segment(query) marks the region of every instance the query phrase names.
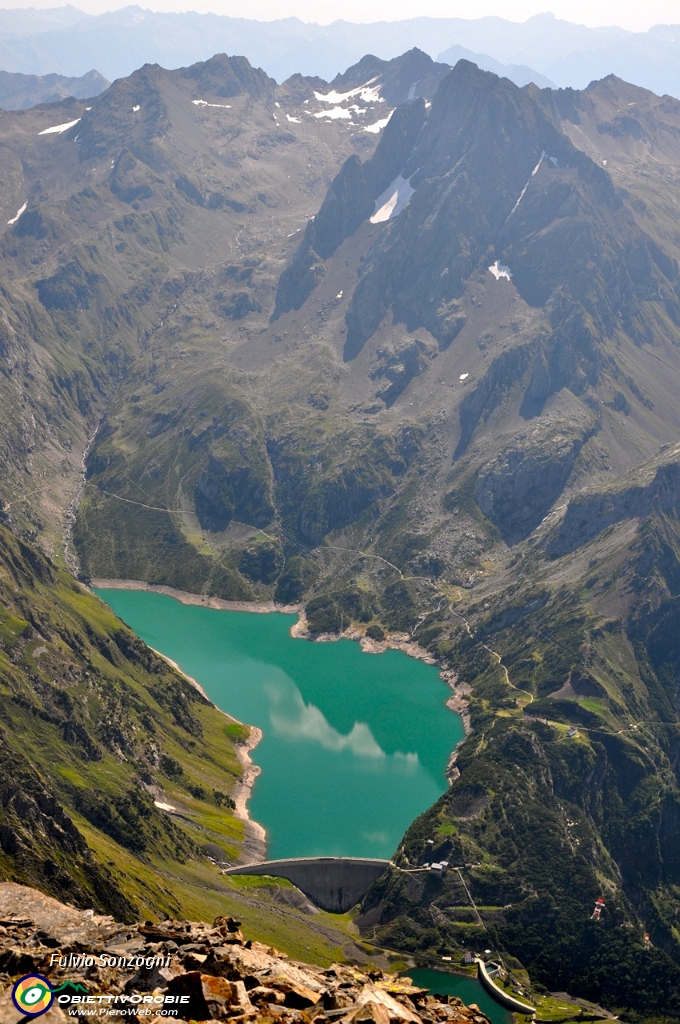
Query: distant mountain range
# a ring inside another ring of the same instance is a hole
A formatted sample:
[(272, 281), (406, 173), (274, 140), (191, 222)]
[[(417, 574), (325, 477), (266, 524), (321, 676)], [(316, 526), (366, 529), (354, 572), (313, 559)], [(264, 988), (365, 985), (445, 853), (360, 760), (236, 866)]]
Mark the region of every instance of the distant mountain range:
[(57, 74), (49, 74), (42, 76), (0, 71), (0, 107), (5, 110), (17, 110), (30, 108), (38, 104), (56, 102), (69, 97), (84, 99), (97, 96), (111, 84), (99, 72), (93, 70), (82, 76), (71, 78)]
[(531, 80), (542, 87), (553, 83), (561, 87), (585, 88), (590, 81), (612, 74), (662, 94), (680, 95), (680, 26), (655, 26), (645, 33), (634, 33), (615, 27), (592, 29), (542, 14), (519, 24), (495, 16), (471, 20), (459, 18), (442, 19), (421, 17), (400, 21), (359, 24), (339, 20), (330, 25), (307, 24), (294, 17), (268, 22), (210, 14), (150, 12), (134, 5), (99, 16), (90, 16), (70, 5), (62, 8), (0, 11), (0, 69), (40, 75), (56, 72), (70, 76), (82, 76), (94, 66), (109, 80), (125, 76), (147, 62), (174, 68), (204, 60), (221, 51), (243, 55), (280, 82), (297, 72), (329, 80), (368, 53), (388, 60), (415, 45), (430, 55), (453, 65), (461, 56), (522, 86)]

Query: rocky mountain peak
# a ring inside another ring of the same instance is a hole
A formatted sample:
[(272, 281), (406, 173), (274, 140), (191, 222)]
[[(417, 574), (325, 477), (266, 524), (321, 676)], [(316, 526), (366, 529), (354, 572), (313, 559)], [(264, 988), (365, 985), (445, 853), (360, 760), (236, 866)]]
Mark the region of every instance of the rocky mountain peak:
[[(269, 945), (243, 937), (242, 922), (229, 916), (219, 916), (211, 923), (171, 919), (127, 925), (89, 911), (78, 911), (27, 887), (10, 883), (0, 883), (0, 909), (4, 923), (0, 937), (0, 961), (4, 978), (11, 981), (30, 971), (38, 972), (70, 995), (90, 992), (92, 1001), (119, 1013), (145, 1001), (155, 1021), (162, 1021), (165, 996), (176, 1017), (197, 1023), (228, 1018), (297, 1024), (312, 1017), (320, 1024), (340, 1020), (345, 1024), (490, 1024), (485, 1013), (454, 996), (434, 996), (407, 977), (337, 963), (322, 967), (294, 960)], [(20, 1024), (22, 1016), (11, 1000), (11, 987), (0, 990), (0, 1013), (5, 1024)], [(55, 1024), (69, 1019), (58, 1001), (46, 1018)], [(72, 1009), (79, 1010), (80, 996)]]
[(204, 62), (200, 62), (177, 72), (176, 76), (193, 83), (205, 98), (227, 98), (246, 93), (255, 99), (271, 98), (277, 83), (260, 68), (254, 68), (245, 56), (230, 56), (223, 53), (216, 55)]
[(368, 82), (379, 91), (384, 100), (392, 107), (419, 96), (431, 101), (444, 75), (448, 74), (449, 66), (432, 60), (431, 56), (414, 46), (410, 51), (390, 60), (383, 60), (372, 55), (367, 55), (343, 73), (336, 76), (332, 83), (334, 89), (341, 91), (347, 90)]

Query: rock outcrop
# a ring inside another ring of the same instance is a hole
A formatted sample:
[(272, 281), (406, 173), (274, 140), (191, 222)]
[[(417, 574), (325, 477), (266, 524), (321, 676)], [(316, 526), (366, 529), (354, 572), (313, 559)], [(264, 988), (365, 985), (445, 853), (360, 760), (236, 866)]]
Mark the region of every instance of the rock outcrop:
[(90, 998), (93, 1006), (142, 1017), (149, 1024), (159, 1024), (167, 1018), (161, 1012), (167, 1000), (179, 1018), (196, 1022), (229, 1019), (240, 1023), (277, 1020), (283, 1024), (325, 1024), (339, 1021), (345, 1024), (435, 1024), (488, 1024), (488, 1018), (474, 1005), (466, 1007), (458, 997), (429, 995), (429, 990), (412, 985), (410, 979), (373, 970), (366, 972), (349, 965), (336, 964), (326, 969), (293, 961), (272, 947), (244, 938), (239, 921), (219, 916), (212, 924), (171, 920), (127, 926), (89, 911), (79, 911), (31, 889), (5, 882), (0, 887), (0, 1014), (3, 1024), (17, 1024), (23, 1018), (10, 999), (14, 981), (21, 976), (36, 972), (46, 978), (54, 990), (68, 983), (43, 1019), (49, 1024), (64, 1021), (69, 1010), (82, 1006), (81, 1000)]
[(570, 502), (563, 520), (548, 547), (551, 556), (560, 557), (587, 543), (609, 527), (624, 520), (646, 516), (655, 511), (677, 517), (680, 503), (680, 466), (676, 460), (660, 465), (649, 482), (610, 491), (580, 494)]
[(565, 424), (562, 430), (556, 425), (551, 424), (542, 428), (524, 432), (498, 451), (491, 462), (481, 467), (478, 473), (475, 494), (476, 501), (483, 512), (500, 530), (505, 541), (511, 544), (527, 537), (541, 521), (564, 489), (588, 432), (582, 433)]

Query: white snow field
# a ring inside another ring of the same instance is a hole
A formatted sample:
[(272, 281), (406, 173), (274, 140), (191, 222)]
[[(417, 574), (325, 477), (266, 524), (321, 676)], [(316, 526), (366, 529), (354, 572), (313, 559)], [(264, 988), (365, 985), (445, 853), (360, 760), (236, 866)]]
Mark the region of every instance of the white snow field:
[(374, 214), (370, 218), (370, 223), (375, 224), (386, 222), (397, 217), (408, 204), (415, 190), (410, 186), (410, 181), (399, 175), (388, 187), (376, 201)]
[(65, 123), (47, 128), (38, 133), (39, 135), (60, 134), (75, 126), (80, 121), (80, 117), (75, 120)]
[(314, 117), (318, 118), (341, 119), (351, 119), (351, 113), (348, 109), (337, 106), (327, 110), (323, 110), (314, 114)]
[(28, 203), (26, 201), (17, 212), (15, 216), (7, 222), (8, 226), (11, 226), (18, 222), (18, 221), (27, 208)]
[(501, 264), (497, 259), (494, 264), (488, 268), (490, 273), (498, 280), (504, 278), (511, 282), (512, 277), (512, 273), (509, 267)]
[(392, 111), (387, 117), (371, 124), (363, 127), (363, 131), (376, 134), (382, 130), (387, 124), (392, 116)]
[(333, 90), (325, 94), (314, 91), (314, 95), (317, 101), (332, 104), (338, 104), (358, 96), (366, 103), (385, 102), (384, 98), (379, 95), (379, 86), (371, 87), (372, 83), (376, 81), (377, 76), (367, 82), (367, 83), (345, 93), (339, 93)]
[(231, 109), (231, 105), (225, 104), (210, 103), (202, 99), (196, 99), (192, 100), (193, 105), (200, 107), (207, 107), (225, 109)]

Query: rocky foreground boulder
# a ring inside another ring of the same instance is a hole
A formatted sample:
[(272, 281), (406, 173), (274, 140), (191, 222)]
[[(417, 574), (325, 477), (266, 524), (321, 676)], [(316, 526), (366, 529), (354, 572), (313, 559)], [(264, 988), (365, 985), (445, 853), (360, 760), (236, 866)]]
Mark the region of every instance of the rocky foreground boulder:
[(233, 1024), (276, 1020), (280, 1024), (436, 1024), (489, 1024), (488, 1019), (474, 1004), (466, 1007), (458, 997), (430, 995), (429, 990), (413, 986), (408, 978), (338, 963), (326, 969), (294, 961), (270, 946), (244, 938), (238, 921), (220, 916), (211, 924), (172, 920), (132, 925), (119, 924), (111, 917), (69, 907), (28, 887), (3, 882), (0, 886), (0, 1020), (5, 1024), (18, 1024), (26, 1019), (11, 997), (16, 980), (27, 975), (40, 975), (56, 993), (50, 1009), (38, 1019), (53, 1024), (72, 1017), (140, 1019), (149, 1024), (159, 1024), (169, 1018), (198, 1022), (229, 1019)]

